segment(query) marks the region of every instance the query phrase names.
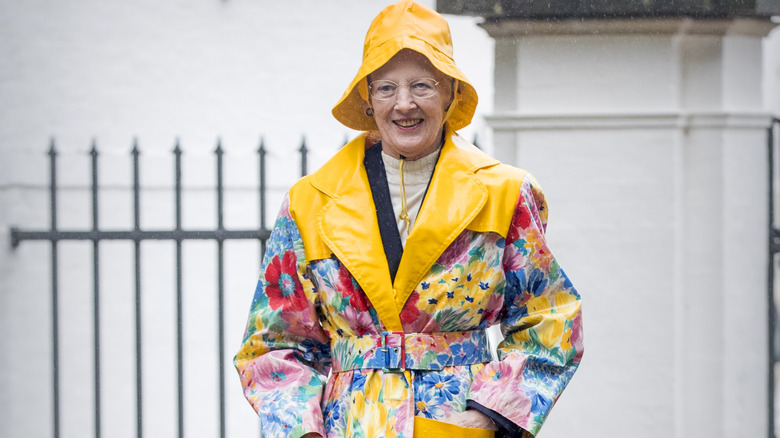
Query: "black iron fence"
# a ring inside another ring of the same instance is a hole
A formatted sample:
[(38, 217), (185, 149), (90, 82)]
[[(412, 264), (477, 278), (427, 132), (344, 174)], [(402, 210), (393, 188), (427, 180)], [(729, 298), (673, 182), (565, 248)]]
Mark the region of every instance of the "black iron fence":
[[(57, 150), (53, 139), (49, 149), (49, 181), (50, 227), (46, 230), (11, 229), (11, 241), (14, 248), (24, 241), (48, 241), (51, 247), (51, 294), (52, 436), (60, 438), (60, 373), (59, 318), (58, 243), (62, 241), (92, 241), (92, 265), (94, 401), (94, 436), (101, 438), (101, 417), (100, 286), (100, 243), (106, 241), (121, 241), (132, 242), (134, 246), (135, 344), (136, 437), (142, 438), (143, 434), (142, 312), (141, 262), (143, 241), (167, 241), (176, 243), (176, 300), (177, 422), (178, 438), (184, 438), (183, 327), (183, 308), (182, 243), (189, 240), (212, 241), (216, 243), (218, 353), (216, 357), (219, 387), (219, 422), (220, 438), (226, 437), (225, 417), (224, 305), (224, 241), (229, 240), (254, 240), (259, 242), (261, 258), (270, 232), (266, 224), (267, 196), (266, 173), (266, 149), (262, 140), (257, 151), (259, 168), (257, 186), (259, 213), (258, 227), (251, 229), (226, 229), (224, 221), (223, 149), (219, 140), (214, 151), (216, 179), (216, 227), (211, 229), (183, 229), (182, 224), (182, 150), (178, 142), (172, 152), (174, 156), (174, 170), (175, 226), (171, 229), (142, 229), (141, 221), (140, 151), (136, 142), (131, 150), (133, 209), (133, 228), (125, 230), (101, 230), (99, 222), (99, 176), (98, 171), (99, 151), (94, 141), (89, 152), (91, 164), (91, 207), (92, 225), (89, 230), (60, 229), (58, 225), (58, 208)], [(779, 168), (780, 118), (774, 118), (767, 130), (768, 194), (768, 326), (768, 437), (775, 438), (775, 363), (780, 362), (780, 334), (777, 322), (778, 312), (775, 302), (775, 280), (780, 250), (780, 227), (776, 224), (775, 211), (778, 194), (775, 169)], [(308, 149), (304, 138), (298, 150), (301, 176), (307, 174)]]
[[(84, 230), (60, 229), (58, 225), (58, 208), (57, 151), (53, 139), (49, 149), (49, 169), (50, 225), (48, 230), (30, 230), (11, 228), (12, 247), (17, 247), (21, 242), (30, 240), (49, 241), (51, 246), (51, 315), (52, 405), (53, 437), (59, 438), (61, 424), (59, 318), (58, 243), (62, 241), (92, 241), (92, 280), (94, 356), (94, 436), (101, 438), (101, 417), (100, 284), (100, 248), (103, 241), (125, 241), (134, 243), (135, 295), (135, 399), (137, 437), (142, 438), (143, 433), (142, 312), (141, 262), (142, 254), (141, 242), (151, 240), (175, 242), (176, 263), (176, 335), (178, 437), (184, 438), (183, 337), (183, 311), (182, 242), (189, 240), (212, 241), (216, 243), (217, 303), (218, 353), (216, 357), (219, 387), (219, 423), (220, 437), (225, 438), (225, 428), (224, 291), (224, 244), (225, 240), (246, 239), (259, 241), (261, 258), (270, 232), (266, 225), (266, 149), (262, 140), (258, 150), (259, 172), (257, 184), (259, 215), (258, 227), (251, 229), (227, 229), (224, 223), (223, 149), (219, 140), (214, 152), (216, 179), (216, 229), (183, 229), (182, 224), (182, 150), (177, 142), (172, 152), (175, 158), (174, 172), (175, 222), (173, 229), (142, 229), (141, 221), (140, 151), (136, 141), (131, 151), (132, 161), (133, 228), (124, 230), (102, 230), (99, 223), (99, 151), (94, 141), (89, 153), (91, 164), (91, 228)], [(304, 138), (299, 149), (301, 176), (307, 173), (307, 146)]]

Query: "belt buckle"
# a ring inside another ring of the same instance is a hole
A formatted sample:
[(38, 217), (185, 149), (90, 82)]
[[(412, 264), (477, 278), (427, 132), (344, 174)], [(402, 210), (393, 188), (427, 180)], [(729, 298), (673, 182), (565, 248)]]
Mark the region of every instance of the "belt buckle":
[[(385, 362), (385, 367), (383, 367), (382, 371), (388, 373), (403, 373), (405, 370), (405, 340), (403, 331), (386, 331), (381, 333), (381, 346), (380, 351), (384, 352)], [(387, 345), (387, 335), (396, 335), (400, 336), (400, 347), (391, 347)], [(399, 358), (398, 362), (401, 367), (391, 367), (390, 358), (393, 356)], [(391, 351), (395, 354), (391, 356)]]

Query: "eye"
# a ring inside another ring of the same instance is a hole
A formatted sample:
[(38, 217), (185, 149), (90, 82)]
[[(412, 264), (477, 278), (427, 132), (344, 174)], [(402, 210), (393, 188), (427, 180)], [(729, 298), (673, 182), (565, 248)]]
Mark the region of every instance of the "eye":
[(424, 80), (420, 80), (411, 84), (412, 89), (416, 90), (425, 91), (429, 91), (434, 89), (435, 85), (433, 81)]
[(377, 85), (376, 90), (379, 92), (383, 93), (392, 92), (395, 90), (395, 86), (391, 84), (382, 84), (378, 86)]
[(370, 85), (371, 91), (372, 96), (379, 98), (389, 98), (393, 96), (396, 92), (397, 84), (391, 81), (384, 80), (373, 81)]
[(422, 98), (427, 98), (435, 95), (436, 91), (437, 83), (434, 79), (430, 78), (422, 78), (409, 83), (410, 91), (414, 96)]

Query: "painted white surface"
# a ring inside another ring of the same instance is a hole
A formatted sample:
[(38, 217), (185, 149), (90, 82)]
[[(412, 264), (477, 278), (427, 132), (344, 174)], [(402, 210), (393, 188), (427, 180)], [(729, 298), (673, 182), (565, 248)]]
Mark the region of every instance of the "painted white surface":
[[(255, 228), (258, 223), (256, 150), (262, 135), (269, 150), (267, 220), (271, 225), (284, 192), (300, 174), (297, 149), (306, 135), (310, 171), (332, 155), (352, 133), (329, 114), (360, 65), (364, 35), (372, 19), (389, 1), (359, 0), (277, 2), (236, 0), (137, 2), (82, 0), (67, 2), (37, 0), (26, 2), (0, 2), (0, 334), (0, 437), (43, 437), (52, 435), (50, 252), (47, 242), (26, 242), (11, 250), (10, 226), (44, 230), (49, 226), (47, 149), (55, 137), (58, 155), (59, 229), (89, 229), (91, 225), (90, 168), (88, 151), (94, 138), (100, 153), (100, 228), (128, 229), (133, 227), (130, 152), (135, 137), (141, 152), (141, 228), (170, 230), (175, 224), (173, 200), (173, 158), (171, 152), (178, 137), (183, 151), (183, 228), (209, 228), (216, 226), (214, 148), (219, 137), (225, 150), (225, 225), (229, 228)], [(218, 360), (216, 324), (216, 244), (200, 242), (184, 242), (184, 369), (185, 437), (218, 437), (217, 361), (226, 363), (227, 437), (256, 436), (256, 417), (244, 398), (230, 361), (240, 342), (259, 268), (257, 244), (242, 242), (225, 243), (225, 356)], [(102, 437), (136, 437), (133, 244), (109, 241), (100, 245)], [(88, 242), (61, 242), (59, 252), (61, 437), (94, 437), (92, 244)], [(144, 437), (171, 437), (177, 434), (176, 403), (175, 246), (166, 242), (142, 243)], [(493, 41), (467, 17), (450, 17), (456, 61), (482, 95), (480, 111), (492, 108)], [(468, 138), (487, 135), (480, 115), (463, 134)]]
[(485, 26), (501, 38), (496, 47), (510, 62), (496, 64), (496, 113), (487, 117), (495, 132), (495, 153), (531, 170), (543, 184), (551, 206), (548, 236), (565, 269), (584, 297), (586, 352), (581, 369), (561, 399), (543, 433), (550, 436), (713, 437), (765, 435), (767, 426), (766, 234), (766, 131), (770, 118), (763, 105), (762, 72), (762, 38), (753, 30), (741, 34), (732, 23), (646, 23), (646, 28), (620, 23), (558, 25), (557, 31), (520, 32), (512, 36), (512, 26)]
[[(538, 35), (516, 42), (505, 36), (496, 43), (495, 97), (493, 41), (468, 18), (450, 16), (456, 60), (480, 93), (481, 101), (474, 124), (462, 133), (470, 140), (476, 131), (488, 152), (496, 145), (495, 155), (531, 170), (544, 186), (551, 207), (549, 237), (555, 253), (584, 296), (587, 353), (581, 369), (557, 405), (540, 436), (763, 436), (765, 425), (763, 258), (764, 161), (757, 149), (766, 109), (780, 114), (780, 34), (776, 29), (764, 43), (764, 93), (760, 89), (760, 40), (737, 36), (687, 35)], [(350, 134), (329, 113), (359, 65), (364, 32), (385, 1), (272, 2), (240, 0), (108, 2), (35, 0), (0, 4), (0, 352), (0, 437), (51, 436), (51, 403), (49, 245), (35, 241), (10, 249), (9, 226), (43, 230), (49, 225), (47, 147), (54, 136), (59, 150), (59, 228), (84, 229), (91, 225), (88, 150), (94, 137), (100, 150), (100, 227), (122, 229), (132, 227), (130, 148), (137, 135), (142, 153), (142, 228), (163, 229), (173, 227), (171, 150), (178, 137), (184, 150), (184, 228), (208, 228), (215, 225), (213, 153), (219, 136), (225, 149), (226, 227), (255, 227), (258, 221), (255, 150), (262, 134), (269, 149), (269, 224), (285, 190), (299, 173), (296, 150), (304, 134), (311, 151), (310, 170), (330, 156)], [(101, 243), (102, 436), (135, 437), (132, 245), (126, 243)], [(168, 243), (143, 243), (144, 436), (167, 437), (176, 435), (175, 247)], [(61, 437), (93, 436), (91, 243), (60, 243)], [(215, 297), (216, 259), (214, 243), (185, 243), (185, 436), (217, 437)], [(226, 363), (238, 346), (258, 269), (257, 246), (250, 243), (226, 243)], [(232, 369), (227, 368), (227, 437), (254, 436), (255, 420)], [(487, 113), (497, 132), (492, 135), (481, 117)]]

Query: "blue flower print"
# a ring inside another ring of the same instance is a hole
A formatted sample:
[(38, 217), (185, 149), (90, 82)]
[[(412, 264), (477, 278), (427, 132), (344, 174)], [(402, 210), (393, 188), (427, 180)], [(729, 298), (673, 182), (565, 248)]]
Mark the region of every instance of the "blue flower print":
[(443, 398), (437, 396), (432, 392), (427, 391), (415, 393), (415, 416), (423, 416), (430, 419), (441, 417), (442, 415), (441, 407), (444, 402)]
[(469, 361), (478, 359), (479, 355), (477, 350), (474, 344), (469, 342), (464, 342), (464, 343), (453, 345), (451, 347), (451, 351), (453, 356), (462, 356), (465, 361)]
[(536, 297), (540, 296), (546, 290), (547, 286), (547, 277), (545, 273), (538, 269), (533, 269), (528, 276), (527, 282), (525, 285), (528, 291), (532, 293)]
[(342, 403), (328, 403), (325, 407), (323, 414), (325, 425), (326, 430), (329, 431), (335, 430), (337, 428), (342, 429), (346, 427), (344, 419), (341, 415), (343, 409), (345, 409)]
[(353, 379), (350, 387), (351, 391), (364, 391), (366, 379), (366, 375), (359, 372), (360, 371), (355, 371), (353, 375)]
[(452, 396), (460, 393), (460, 382), (451, 374), (428, 373), (424, 374), (421, 382), (426, 391), (432, 391), (437, 396), (448, 401), (453, 401), (454, 397)]
[(548, 412), (552, 404), (552, 400), (546, 397), (542, 394), (538, 392), (533, 392), (530, 396), (532, 404), (531, 408), (531, 412), (536, 415)]

